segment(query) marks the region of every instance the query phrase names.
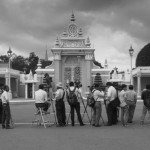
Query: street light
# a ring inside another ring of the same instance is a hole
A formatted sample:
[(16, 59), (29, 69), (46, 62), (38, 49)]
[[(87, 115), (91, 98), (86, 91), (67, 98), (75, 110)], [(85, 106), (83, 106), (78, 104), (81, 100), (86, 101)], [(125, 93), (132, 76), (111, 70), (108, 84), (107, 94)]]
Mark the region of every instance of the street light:
[(9, 89), (10, 94), (11, 92), (11, 83), (10, 70), (10, 60), (12, 56), (12, 51), (9, 47), (9, 50), (7, 52), (9, 59), (9, 75), (8, 73), (9, 77), (9, 84), (8, 82)]
[(132, 77), (132, 58), (134, 51), (134, 49), (132, 48), (132, 44), (129, 50), (129, 52), (131, 59), (131, 69), (130, 78), (131, 86), (133, 84)]

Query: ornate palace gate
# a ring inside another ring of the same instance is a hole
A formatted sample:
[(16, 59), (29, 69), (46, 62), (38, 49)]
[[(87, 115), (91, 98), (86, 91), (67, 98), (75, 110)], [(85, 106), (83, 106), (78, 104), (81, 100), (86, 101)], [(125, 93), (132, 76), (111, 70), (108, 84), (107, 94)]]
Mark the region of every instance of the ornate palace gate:
[(64, 58), (64, 62), (63, 66), (65, 67), (61, 67), (64, 69), (62, 69), (63, 73), (61, 73), (65, 76), (63, 78), (64, 82), (64, 84), (65, 86), (67, 82), (68, 83), (71, 81), (75, 82), (79, 82), (80, 81), (81, 83), (81, 72), (80, 57), (78, 56), (67, 56), (65, 57)]

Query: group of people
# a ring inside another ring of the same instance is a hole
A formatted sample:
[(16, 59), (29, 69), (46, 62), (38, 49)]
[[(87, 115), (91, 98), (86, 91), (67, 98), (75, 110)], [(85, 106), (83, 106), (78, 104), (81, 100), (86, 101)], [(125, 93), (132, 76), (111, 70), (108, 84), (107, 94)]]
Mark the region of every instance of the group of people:
[[(94, 104), (91, 107), (93, 113), (90, 124), (91, 123), (93, 127), (100, 127), (100, 119), (102, 116), (102, 103), (106, 104), (105, 105), (107, 115), (108, 119), (107, 126), (117, 125), (119, 114), (120, 107), (121, 109), (121, 122), (124, 127), (128, 126), (128, 123), (132, 123), (135, 110), (137, 101), (137, 95), (133, 88), (133, 85), (129, 85), (128, 90), (127, 89), (127, 85), (123, 84), (121, 85), (121, 89), (119, 90), (116, 89), (111, 82), (107, 82), (105, 91), (101, 90), (98, 84), (96, 84), (91, 88), (90, 86), (89, 91), (89, 95), (92, 94), (94, 100)], [(51, 103), (55, 101), (55, 104), (58, 127), (62, 127), (66, 126), (67, 122), (66, 121), (66, 115), (65, 102), (67, 99), (69, 106), (70, 104), (71, 125), (73, 126), (75, 125), (74, 114), (75, 109), (77, 114), (77, 116), (81, 127), (85, 125), (83, 122), (80, 111), (80, 102), (84, 103), (82, 97), (82, 85), (76, 86), (74, 82), (70, 82), (68, 87), (67, 88), (63, 88), (62, 83), (60, 82), (56, 85), (57, 89), (56, 92), (50, 96), (48, 96), (48, 92), (44, 89), (44, 84), (40, 84), (38, 89), (35, 93), (35, 105), (37, 109), (38, 110), (41, 106), (43, 111), (47, 112), (47, 111), (51, 105)], [(0, 112), (1, 110), (0, 116), (0, 121), (2, 124), (2, 128), (5, 129), (10, 129), (10, 123), (11, 115), (10, 110), (9, 101), (11, 98), (11, 96), (9, 92), (9, 87), (6, 85), (0, 87)], [(147, 111), (149, 115), (149, 122), (150, 120), (150, 85), (146, 85), (146, 87), (143, 91), (141, 97), (143, 101), (143, 108), (141, 118), (141, 124), (144, 124), (144, 121)]]
[(11, 115), (10, 109), (9, 102), (10, 101), (12, 96), (11, 97), (11, 93), (9, 93), (9, 87), (6, 85), (1, 84), (0, 87), (0, 122), (2, 125), (2, 129), (11, 129), (10, 123)]
[[(123, 126), (128, 126), (128, 123), (132, 123), (132, 122), (137, 101), (137, 95), (133, 88), (133, 85), (129, 85), (128, 90), (127, 89), (127, 85), (123, 84), (121, 86), (121, 90), (117, 90), (113, 85), (111, 82), (107, 82), (106, 86), (106, 90), (104, 92), (101, 88), (100, 90), (98, 83), (93, 86), (95, 87), (89, 88), (89, 92), (92, 93), (93, 97), (95, 101), (94, 105), (92, 106), (91, 107), (93, 114), (91, 120), (91, 122), (92, 126), (99, 127), (100, 125), (100, 119), (102, 116), (102, 103), (104, 102), (108, 119), (108, 121), (107, 126), (111, 126), (117, 124), (119, 115), (119, 111), (121, 107), (121, 122)], [(81, 85), (77, 87), (74, 82), (70, 82), (68, 87), (67, 88), (63, 88), (62, 83), (60, 82), (56, 85), (57, 89), (53, 98), (48, 99), (47, 94), (48, 93), (43, 90), (45, 86), (41, 85), (43, 84), (39, 85), (39, 90), (35, 92), (35, 96), (36, 102), (35, 104), (37, 108), (41, 105), (45, 105), (45, 106), (44, 110), (47, 111), (48, 107), (49, 109), (51, 99), (55, 100), (56, 116), (57, 116), (58, 126), (62, 127), (66, 125), (66, 119), (65, 102), (67, 99), (69, 106), (70, 104), (71, 125), (73, 126), (75, 125), (74, 118), (74, 110), (76, 110), (77, 116), (81, 127), (85, 125), (83, 122), (80, 111), (80, 104), (81, 100), (83, 103)], [(144, 120), (147, 110), (150, 112), (148, 108), (144, 104), (143, 108), (141, 120), (141, 124), (144, 123)], [(144, 102), (147, 97), (145, 95), (146, 91), (148, 91), (149, 86), (146, 86), (147, 89), (142, 92), (142, 98)], [(44, 104), (39, 104), (42, 103)]]
[[(57, 89), (54, 95), (53, 99), (55, 102), (56, 113), (58, 124), (57, 126), (61, 127), (66, 126), (66, 118), (65, 103), (65, 99), (67, 99), (70, 106), (71, 124), (73, 126), (75, 125), (74, 116), (74, 110), (76, 110), (76, 111), (80, 125), (80, 126), (84, 126), (84, 123), (83, 123), (80, 111), (80, 102), (79, 102), (82, 97), (81, 96), (81, 90), (74, 85), (74, 82), (70, 82), (69, 85), (70, 86), (66, 89), (64, 89), (61, 82), (60, 82), (56, 85)], [(49, 108), (52, 98), (51, 96), (49, 100), (47, 94), (47, 93), (48, 92), (44, 91), (44, 85), (42, 84), (39, 85), (39, 90), (35, 92), (35, 106), (38, 108), (42, 106), (44, 111), (47, 111), (48, 107)]]

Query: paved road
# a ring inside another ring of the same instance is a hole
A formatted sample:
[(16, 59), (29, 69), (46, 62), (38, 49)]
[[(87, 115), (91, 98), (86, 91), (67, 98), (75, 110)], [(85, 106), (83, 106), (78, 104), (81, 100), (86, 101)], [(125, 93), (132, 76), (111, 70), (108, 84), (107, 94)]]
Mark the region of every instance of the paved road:
[[(109, 127), (104, 126), (97, 128), (87, 125), (81, 128), (78, 124), (74, 127), (70, 126), (70, 125), (66, 127), (60, 128), (54, 126), (44, 129), (43, 126), (33, 126), (33, 127), (29, 124), (16, 124), (14, 129), (6, 130), (0, 129), (0, 150), (40, 150), (142, 150), (149, 150), (150, 127), (146, 121), (146, 125), (142, 126), (139, 123), (140, 113), (141, 115), (142, 104), (143, 103), (139, 102), (136, 109), (134, 122), (128, 128), (122, 127), (120, 123), (118, 125)], [(33, 117), (34, 109), (34, 103), (28, 103), (26, 104), (12, 104), (11, 109), (15, 123), (31, 123)], [(106, 123), (107, 119), (105, 110), (103, 105), (103, 117)], [(83, 121), (88, 123), (87, 117), (85, 116)], [(69, 107), (67, 107), (67, 111), (69, 111)], [(52, 122), (53, 120), (53, 114), (52, 116)]]

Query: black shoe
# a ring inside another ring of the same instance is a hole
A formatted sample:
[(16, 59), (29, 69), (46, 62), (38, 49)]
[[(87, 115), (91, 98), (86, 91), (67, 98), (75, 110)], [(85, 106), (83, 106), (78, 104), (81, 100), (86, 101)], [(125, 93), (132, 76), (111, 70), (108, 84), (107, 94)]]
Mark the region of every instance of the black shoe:
[(108, 124), (105, 126), (112, 126), (112, 124)]
[(95, 125), (95, 127), (100, 127), (100, 125)]
[(63, 127), (63, 125), (56, 125), (56, 127)]
[(95, 126), (95, 124), (92, 124), (92, 126)]
[(128, 123), (132, 123), (132, 121), (128, 121)]
[(2, 129), (5, 129), (5, 125), (2, 125)]
[(9, 126), (6, 126), (6, 129), (13, 129)]
[(71, 125), (74, 126), (74, 124)]
[(85, 126), (85, 124), (80, 124), (80, 126)]

